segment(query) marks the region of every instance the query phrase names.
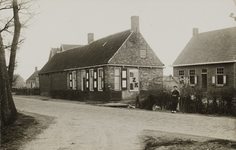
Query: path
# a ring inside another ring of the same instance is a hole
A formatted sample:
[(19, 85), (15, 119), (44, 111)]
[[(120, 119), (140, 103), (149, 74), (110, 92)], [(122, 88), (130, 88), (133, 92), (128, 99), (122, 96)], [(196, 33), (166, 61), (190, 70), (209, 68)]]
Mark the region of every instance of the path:
[(131, 109), (102, 107), (82, 104), (74, 104), (77, 102), (70, 102), (62, 101), (58, 102), (52, 101), (44, 101), (37, 99), (30, 99), (18, 97), (14, 97), (14, 99), (17, 109), (40, 114), (56, 117), (55, 123), (50, 125), (42, 134), (38, 135), (36, 139), (26, 145), (24, 149), (29, 150), (80, 150), (134, 150), (141, 149), (139, 138), (144, 130), (150, 130), (161, 131), (194, 135), (217, 138), (227, 139), (236, 141), (236, 120), (232, 118), (222, 117), (211, 117), (187, 114), (175, 114), (159, 112), (147, 111)]

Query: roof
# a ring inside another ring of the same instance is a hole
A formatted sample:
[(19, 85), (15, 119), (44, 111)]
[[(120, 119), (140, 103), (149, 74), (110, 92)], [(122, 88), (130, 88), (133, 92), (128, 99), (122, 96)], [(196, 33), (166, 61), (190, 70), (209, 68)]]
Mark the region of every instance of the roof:
[(49, 59), (55, 55), (59, 49), (60, 48), (51, 48), (50, 54), (49, 55)]
[(125, 31), (121, 32), (102, 38), (82, 47), (73, 48), (73, 49), (59, 53), (55, 54), (44, 66), (41, 70), (40, 73), (41, 74), (45, 73), (62, 71), (66, 69), (76, 68), (99, 65), (108, 64), (108, 62), (117, 51), (131, 34), (132, 33), (129, 29)]
[(163, 82), (174, 82), (178, 83), (178, 77), (174, 77), (171, 75), (167, 76), (163, 76)]
[(69, 44), (61, 44), (62, 51), (63, 51), (75, 48), (85, 46), (83, 45)]
[(236, 27), (233, 27), (229, 28), (218, 30), (201, 33), (197, 34), (198, 35), (193, 36), (186, 46), (182, 51), (175, 61), (174, 60), (173, 66), (185, 65), (202, 64), (214, 63), (231, 62), (236, 62)]
[(35, 71), (26, 81), (31, 80), (36, 80), (37, 75), (38, 77), (39, 70)]

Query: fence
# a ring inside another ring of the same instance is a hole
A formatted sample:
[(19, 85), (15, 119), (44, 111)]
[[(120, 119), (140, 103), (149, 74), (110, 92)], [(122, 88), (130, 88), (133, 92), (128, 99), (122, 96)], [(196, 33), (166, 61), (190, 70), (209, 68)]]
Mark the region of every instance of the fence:
[(12, 93), (15, 93), (17, 95), (40, 95), (40, 89), (38, 88), (31, 88), (33, 89), (27, 88), (21, 88), (19, 89), (12, 89)]

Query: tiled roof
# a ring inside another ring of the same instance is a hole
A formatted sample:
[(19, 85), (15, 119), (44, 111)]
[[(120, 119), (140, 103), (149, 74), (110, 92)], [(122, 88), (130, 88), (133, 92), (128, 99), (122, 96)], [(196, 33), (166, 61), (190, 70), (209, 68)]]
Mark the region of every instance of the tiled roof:
[(60, 48), (51, 48), (50, 52), (49, 59), (56, 54), (59, 49)]
[(110, 58), (114, 55), (131, 33), (130, 29), (122, 32), (111, 35), (95, 41), (89, 44), (82, 47), (75, 48), (70, 50), (55, 54), (55, 56), (50, 59), (41, 70), (40, 74), (44, 73), (62, 71), (65, 69), (77, 68), (82, 67), (98, 65), (107, 64)]
[(75, 48), (84, 46), (85, 45), (81, 45), (69, 44), (61, 44), (61, 46), (64, 51), (67, 50)]
[(29, 80), (36, 80), (37, 75), (38, 77), (39, 70), (35, 71), (26, 81), (27, 82)]
[(233, 28), (229, 28), (218, 30), (202, 33), (200, 33), (192, 37), (188, 44), (186, 46), (174, 62), (172, 66), (184, 65), (197, 64), (212, 63), (223, 62), (232, 61), (236, 61), (236, 27), (231, 27)]

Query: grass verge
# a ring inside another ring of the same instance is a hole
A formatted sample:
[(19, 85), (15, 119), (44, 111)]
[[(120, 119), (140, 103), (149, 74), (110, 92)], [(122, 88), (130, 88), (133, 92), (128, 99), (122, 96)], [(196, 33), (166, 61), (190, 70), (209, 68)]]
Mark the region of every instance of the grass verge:
[(23, 145), (28, 142), (32, 140), (40, 133), (49, 126), (52, 122), (54, 118), (52, 117), (35, 114), (31, 113), (23, 112), (22, 113), (18, 113), (18, 117), (14, 124), (13, 124), (9, 126), (5, 126), (1, 128), (1, 150), (16, 150), (23, 149)]

